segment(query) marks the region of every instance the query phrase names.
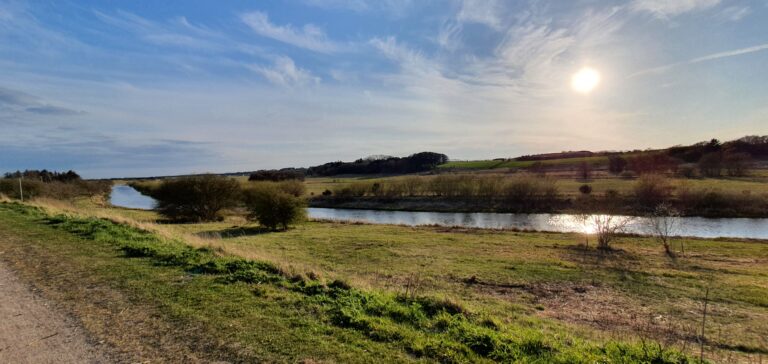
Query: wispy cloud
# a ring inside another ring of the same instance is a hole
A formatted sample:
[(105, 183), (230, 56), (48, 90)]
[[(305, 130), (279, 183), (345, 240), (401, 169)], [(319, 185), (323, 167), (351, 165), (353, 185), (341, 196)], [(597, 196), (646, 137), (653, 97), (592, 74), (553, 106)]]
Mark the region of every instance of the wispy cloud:
[(275, 57), (272, 67), (268, 67), (259, 65), (249, 67), (254, 71), (262, 75), (269, 81), (274, 84), (282, 86), (292, 86), (312, 84), (319, 84), (320, 78), (316, 77), (310, 72), (304, 69), (297, 67), (295, 63), (291, 58), (284, 56)]
[(462, 0), (460, 9), (457, 15), (457, 20), (461, 22), (483, 24), (498, 30), (502, 28), (501, 12), (502, 8), (498, 0)]
[(262, 36), (299, 47), (319, 52), (328, 53), (339, 51), (342, 47), (338, 44), (330, 40), (322, 29), (312, 24), (307, 24), (300, 28), (295, 28), (292, 24), (282, 25), (277, 25), (271, 22), (267, 14), (259, 11), (255, 11), (240, 15), (241, 20), (256, 33)]
[(21, 91), (0, 87), (0, 110), (8, 110), (16, 112), (26, 112), (36, 114), (65, 116), (82, 114), (85, 112), (63, 107), (49, 104), (37, 97), (33, 96)]
[[(357, 12), (384, 12), (398, 16), (402, 15), (414, 5), (415, 0), (303, 0), (307, 5), (329, 9), (342, 9)], [(426, 1), (421, 0), (422, 3)]]
[(729, 21), (739, 21), (746, 17), (752, 12), (750, 6), (730, 6), (722, 10), (720, 14), (720, 18)]
[(78, 111), (63, 107), (51, 105), (40, 105), (26, 108), (25, 110), (32, 113), (46, 115), (63, 115), (61, 116), (70, 115), (79, 115), (85, 113), (81, 111)]
[(227, 43), (225, 37), (219, 33), (200, 26), (193, 25), (184, 17), (179, 17), (164, 23), (152, 21), (125, 11), (117, 11), (115, 15), (94, 11), (95, 15), (106, 24), (117, 27), (132, 33), (153, 44), (179, 47), (204, 49), (209, 50), (222, 48), (223, 43)]
[(685, 61), (668, 64), (639, 71), (628, 76), (628, 78), (632, 78), (649, 74), (656, 74), (665, 72), (673, 68), (680, 66), (700, 63), (719, 59), (737, 56), (761, 51), (768, 50), (768, 43), (759, 45), (716, 53), (695, 58)]
[(635, 10), (650, 13), (659, 18), (664, 19), (668, 19), (685, 13), (703, 10), (711, 8), (719, 4), (721, 0), (634, 0), (630, 6)]

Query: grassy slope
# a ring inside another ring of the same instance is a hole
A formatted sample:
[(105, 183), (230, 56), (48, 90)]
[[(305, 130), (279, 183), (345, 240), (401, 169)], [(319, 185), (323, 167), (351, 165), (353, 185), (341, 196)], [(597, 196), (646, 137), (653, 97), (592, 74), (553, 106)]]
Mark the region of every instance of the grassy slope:
[[(713, 300), (707, 333), (710, 350), (715, 350), (721, 359), (733, 355), (744, 358), (768, 352), (768, 248), (767, 242), (689, 239), (674, 241), (675, 246), (684, 243), (686, 254), (673, 262), (663, 255), (660, 247), (651, 239), (632, 237), (620, 238), (616, 245), (620, 252), (602, 257), (593, 251), (585, 252), (577, 247), (583, 238), (572, 234), (527, 233), (310, 222), (288, 232), (263, 234), (236, 217), (224, 222), (169, 226), (178, 231), (218, 237), (215, 244), (241, 256), (253, 256), (293, 266), (300, 271), (312, 271), (328, 278), (342, 278), (375, 290), (402, 292), (415, 289), (423, 294), (457, 300), (474, 312), (481, 312), (503, 323), (532, 326), (552, 336), (573, 335), (597, 340), (651, 337), (689, 349), (694, 346), (701, 313), (701, 299), (706, 285), (710, 284)], [(149, 222), (157, 218), (150, 212), (115, 210)]]
[[(8, 261), (55, 298), (69, 302), (69, 307), (84, 324), (87, 330), (122, 351), (126, 360), (157, 359), (170, 361), (205, 360), (230, 360), (235, 362), (256, 360), (281, 362), (317, 358), (346, 362), (366, 362), (385, 355), (393, 361), (406, 361), (408, 356), (397, 350), (366, 339), (359, 333), (334, 327), (318, 319), (313, 307), (300, 304), (303, 298), (301, 294), (264, 285), (259, 298), (254, 297), (254, 286), (243, 284), (217, 284), (215, 275), (191, 275), (178, 267), (158, 265), (147, 259), (125, 259), (116, 245), (64, 233), (48, 225), (40, 217), (20, 215), (3, 206), (0, 210), (0, 248), (4, 252), (2, 259)], [(178, 342), (168, 339), (174, 335)], [(106, 290), (113, 294), (101, 295)], [(154, 322), (160, 318), (164, 323)]]
[[(670, 329), (680, 335), (692, 335), (690, 327), (700, 320), (700, 305), (705, 286), (711, 281), (714, 316), (710, 317), (709, 334), (715, 346), (768, 353), (768, 250), (766, 242), (724, 241), (689, 239), (684, 240), (686, 254), (673, 262), (663, 255), (660, 247), (650, 239), (632, 237), (620, 238), (616, 246), (621, 251), (605, 258), (576, 248), (582, 237), (570, 234), (526, 233), (347, 224), (312, 222), (286, 233), (249, 235), (248, 230), (226, 229), (227, 223), (187, 225), (184, 229), (193, 232), (220, 232), (227, 242), (246, 252), (302, 263), (325, 274), (349, 278), (375, 288), (402, 291), (416, 278), (423, 292), (457, 298), (473, 309), (507, 321), (525, 321), (553, 335), (564, 332), (562, 327), (541, 317), (554, 317), (569, 322), (607, 329), (619, 336), (626, 325), (633, 336), (643, 330), (654, 331), (660, 339)], [(662, 316), (662, 321), (648, 323), (648, 317)], [(479, 283), (470, 285), (473, 276)], [(611, 310), (610, 315), (599, 310)]]
[[(538, 278), (567, 280), (569, 267), (556, 268), (541, 262), (529, 266), (509, 255), (505, 263), (490, 261), (489, 267), (472, 267), (482, 279), (466, 288), (461, 305), (429, 297), (439, 289), (439, 296), (454, 296), (455, 282), (440, 282), (444, 277), (428, 264), (422, 267), (424, 278), (435, 279), (435, 284), (423, 285), (413, 282), (418, 294), (401, 300), (372, 281), (369, 289), (359, 290), (285, 273), (269, 264), (258, 264), (190, 247), (185, 244), (104, 220), (48, 216), (13, 205), (0, 206), (3, 258), (53, 292), (66, 292), (103, 286), (120, 292), (123, 300), (148, 306), (162, 321), (173, 323), (163, 332), (134, 330), (146, 337), (135, 345), (141, 346), (165, 337), (177, 337), (183, 347), (178, 354), (161, 348), (156, 351), (172, 357), (200, 353), (208, 359), (291, 361), (304, 359), (369, 362), (386, 357), (388, 361), (411, 361), (419, 358), (452, 361), (518, 360), (522, 361), (575, 362), (651, 360), (659, 355), (658, 347), (609, 343), (600, 346), (581, 339), (582, 333), (549, 319), (535, 317), (525, 303), (487, 302), (477, 287), (506, 281), (510, 265), (521, 268), (523, 282), (538, 282)], [(354, 228), (338, 235), (351, 250), (326, 245), (343, 256), (315, 250), (312, 242), (332, 241), (346, 226), (312, 223), (290, 234), (259, 234), (277, 255), (290, 249), (278, 241), (289, 241), (309, 247), (305, 254), (327, 260), (347, 260), (316, 271), (321, 275), (337, 275), (364, 280), (371, 272), (363, 267), (398, 260), (386, 253), (382, 262), (379, 249), (398, 250), (384, 242), (403, 239), (401, 256), (426, 253), (406, 237), (436, 238), (446, 233), (429, 229), (414, 235), (414, 229), (349, 225)], [(69, 297), (77, 316), (89, 316), (89, 307), (105, 300), (103, 296), (82, 294)], [(449, 266), (463, 267), (462, 259), (474, 260), (467, 250), (459, 257), (450, 251), (470, 248), (455, 241), (465, 234), (450, 232), (454, 247), (444, 254)], [(393, 279), (414, 268), (412, 258), (391, 266)], [(290, 261), (310, 265), (321, 263), (293, 252)], [(674, 352), (664, 351), (662, 363), (675, 357)], [(209, 228), (217, 226), (187, 225), (176, 228)], [(506, 265), (500, 275), (493, 275), (499, 264)], [(66, 274), (69, 284), (62, 286), (59, 277)], [(227, 247), (231, 242), (217, 241), (215, 247)], [(86, 321), (91, 332), (98, 320)], [(70, 283), (87, 280), (87, 288)], [(116, 347), (124, 346), (106, 332)], [(360, 254), (347, 255), (357, 247)], [(433, 259), (443, 259), (443, 253)]]

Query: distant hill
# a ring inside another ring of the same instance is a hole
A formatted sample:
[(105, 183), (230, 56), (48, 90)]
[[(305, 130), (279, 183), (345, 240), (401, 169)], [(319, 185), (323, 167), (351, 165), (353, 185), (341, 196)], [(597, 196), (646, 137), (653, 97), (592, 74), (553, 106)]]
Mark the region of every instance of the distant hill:
[(746, 136), (741, 138), (721, 143), (717, 138), (688, 145), (679, 145), (661, 149), (654, 149), (623, 151), (567, 151), (556, 153), (549, 153), (526, 155), (514, 158), (498, 158), (486, 160), (466, 161), (453, 161), (440, 165), (440, 169), (461, 169), (470, 170), (512, 168), (538, 168), (542, 167), (572, 168), (577, 165), (586, 164), (611, 168), (620, 171), (626, 167), (639, 171), (675, 169), (677, 165), (690, 164), (704, 165), (705, 171), (710, 166), (716, 170), (757, 160), (768, 160), (768, 136)]

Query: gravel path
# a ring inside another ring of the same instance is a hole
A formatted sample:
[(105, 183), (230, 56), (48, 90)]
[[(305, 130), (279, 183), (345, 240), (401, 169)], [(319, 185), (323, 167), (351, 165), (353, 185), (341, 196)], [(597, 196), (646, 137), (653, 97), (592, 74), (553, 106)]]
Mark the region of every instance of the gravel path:
[(89, 343), (83, 330), (71, 319), (54, 308), (50, 303), (35, 293), (33, 288), (23, 283), (0, 260), (0, 363), (106, 363), (110, 362), (98, 347)]

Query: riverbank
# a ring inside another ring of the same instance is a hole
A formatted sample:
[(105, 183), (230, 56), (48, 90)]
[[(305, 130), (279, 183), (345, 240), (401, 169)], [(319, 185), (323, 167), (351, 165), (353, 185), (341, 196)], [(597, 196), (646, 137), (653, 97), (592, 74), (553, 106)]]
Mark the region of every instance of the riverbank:
[[(336, 279), (364, 295), (374, 294), (378, 303), (401, 296), (450, 302), (451, 312), (458, 310), (500, 332), (543, 345), (534, 357), (555, 353), (560, 357), (577, 349), (580, 354), (569, 358), (577, 362), (599, 360), (600, 356), (590, 356), (594, 345), (608, 349), (618, 341), (630, 352), (643, 352), (642, 340), (663, 342), (664, 350), (696, 351), (705, 287), (710, 287), (709, 310), (705, 331), (706, 357), (717, 361), (746, 362), (768, 353), (763, 337), (768, 337), (768, 281), (768, 243), (733, 240), (675, 239), (674, 250), (685, 249), (674, 261), (666, 257), (657, 242), (643, 237), (619, 237), (609, 254), (583, 248), (583, 236), (576, 234), (530, 233), (436, 227), (413, 227), (326, 222), (308, 222), (286, 232), (267, 232), (235, 215), (215, 223), (155, 225), (158, 217), (154, 212), (91, 207), (78, 213), (108, 217), (114, 221), (123, 221), (225, 257), (254, 259), (278, 266), (279, 276), (265, 271), (254, 271), (255, 282), (226, 283), (228, 275), (203, 274), (176, 264), (176, 242), (153, 254), (153, 249), (127, 260), (125, 250), (114, 250), (124, 236), (131, 241), (149, 241), (117, 228), (109, 233), (98, 233), (100, 224), (50, 223), (0, 210), (0, 225), (19, 227), (14, 233), (45, 236), (32, 244), (49, 259), (27, 266), (34, 271), (39, 264), (54, 268), (77, 257), (83, 264), (69, 268), (73, 273), (98, 276), (128, 290), (137, 303), (160, 303), (155, 315), (185, 328), (181, 337), (193, 343), (192, 350), (209, 341), (228, 344), (205, 350), (231, 356), (230, 344), (252, 360), (283, 361), (362, 361), (386, 358), (396, 361), (412, 361), (415, 347), (423, 360), (432, 361), (423, 349), (432, 336), (419, 330), (440, 327), (431, 315), (423, 319), (398, 321), (392, 316), (377, 316), (364, 309), (351, 317), (358, 323), (349, 327), (326, 310), (333, 301), (316, 301)], [(493, 343), (507, 336), (484, 336)], [(305, 287), (316, 287), (321, 290), (309, 295)], [(445, 336), (446, 343), (458, 340), (456, 336)], [(31, 258), (28, 254), (15, 256), (20, 261)], [(164, 328), (177, 336), (174, 326)], [(655, 343), (645, 350), (657, 350)], [(112, 236), (119, 240), (102, 240)]]
[[(497, 199), (460, 198), (431, 196), (427, 197), (419, 196), (411, 197), (387, 198), (367, 196), (356, 197), (315, 196), (308, 199), (308, 207), (373, 210), (433, 212), (479, 212), (524, 213), (577, 214), (611, 214), (635, 216), (647, 216), (653, 209), (638, 203), (633, 199), (599, 196), (589, 196), (555, 199), (542, 203), (535, 201), (513, 202)], [(702, 202), (681, 201), (680, 199), (670, 199), (665, 201), (678, 210), (682, 216), (716, 218), (768, 218), (768, 202), (764, 202), (762, 197), (751, 198), (747, 195), (727, 198), (716, 194), (701, 196)]]

